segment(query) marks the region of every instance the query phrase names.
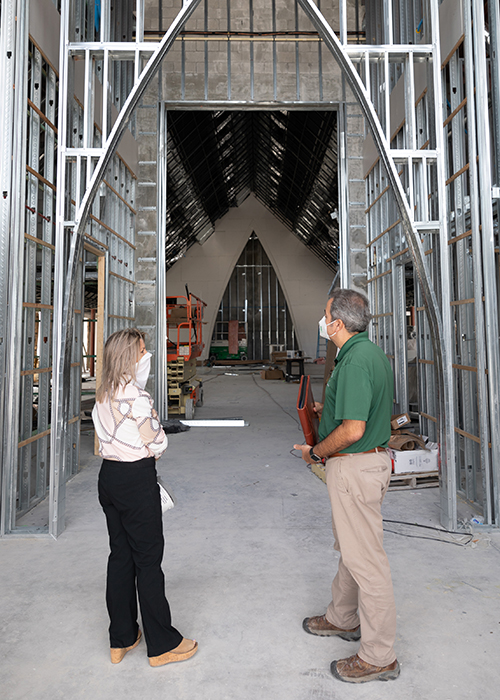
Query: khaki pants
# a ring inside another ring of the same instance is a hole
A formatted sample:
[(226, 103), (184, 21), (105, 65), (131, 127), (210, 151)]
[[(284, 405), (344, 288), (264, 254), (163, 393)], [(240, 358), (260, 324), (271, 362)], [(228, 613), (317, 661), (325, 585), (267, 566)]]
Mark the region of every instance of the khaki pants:
[(377, 453), (354, 454), (331, 458), (326, 463), (326, 480), (331, 503), (335, 549), (341, 553), (338, 570), (332, 585), (332, 600), (326, 612), (326, 620), (342, 629), (353, 629), (360, 623), (361, 641), (358, 654), (366, 662), (376, 666), (385, 666), (397, 659), (393, 648), (396, 632), (396, 613), (389, 562), (383, 547), (383, 524), (381, 512), (381, 505), (389, 484), (391, 469), (391, 461), (385, 450)]

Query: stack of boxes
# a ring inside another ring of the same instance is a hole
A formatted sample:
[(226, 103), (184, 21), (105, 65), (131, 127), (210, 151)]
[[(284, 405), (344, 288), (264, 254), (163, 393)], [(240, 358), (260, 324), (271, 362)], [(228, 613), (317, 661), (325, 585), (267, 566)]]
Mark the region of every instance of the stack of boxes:
[(430, 442), (425, 436), (421, 436), (402, 429), (410, 424), (411, 420), (408, 414), (400, 414), (391, 416), (391, 425), (392, 433), (388, 451), (392, 461), (392, 470), (394, 474), (423, 473), (434, 472), (438, 471), (438, 444)]

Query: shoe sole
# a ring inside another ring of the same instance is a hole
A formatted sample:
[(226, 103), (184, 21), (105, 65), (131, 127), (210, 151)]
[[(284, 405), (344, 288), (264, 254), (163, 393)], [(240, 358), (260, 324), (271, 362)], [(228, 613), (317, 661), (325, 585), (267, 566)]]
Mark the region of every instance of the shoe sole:
[(179, 653), (167, 652), (159, 656), (155, 657), (150, 657), (149, 660), (150, 666), (154, 667), (158, 667), (163, 666), (169, 663), (178, 662), (186, 660), (192, 657), (198, 650), (198, 644), (196, 641), (194, 648), (188, 651), (189, 652)]
[(304, 630), (308, 633), (315, 636), (330, 637), (335, 636), (347, 641), (359, 641), (361, 635), (359, 629), (353, 632), (347, 631), (320, 630), (314, 631), (308, 627), (308, 623), (311, 618), (304, 618), (302, 625)]
[(128, 652), (132, 650), (137, 647), (140, 642), (142, 637), (142, 633), (140, 629), (139, 629), (137, 638), (136, 642), (132, 645), (128, 647), (122, 649), (118, 648), (118, 649), (111, 648), (111, 663), (116, 664), (120, 663)]
[(400, 674), (400, 666), (398, 661), (396, 669), (385, 671), (383, 671), (358, 678), (342, 676), (337, 669), (337, 661), (333, 661), (331, 664), (330, 669), (333, 676), (339, 680), (349, 683), (362, 683), (377, 680), (383, 681), (394, 680), (398, 678)]

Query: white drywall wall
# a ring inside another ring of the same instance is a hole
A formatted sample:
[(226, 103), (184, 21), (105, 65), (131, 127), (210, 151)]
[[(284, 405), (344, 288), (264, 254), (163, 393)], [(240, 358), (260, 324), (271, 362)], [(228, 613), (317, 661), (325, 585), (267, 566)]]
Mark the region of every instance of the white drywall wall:
[(185, 295), (185, 284), (189, 286), (189, 291), (204, 300), (208, 305), (205, 313), (204, 340), (206, 346), (203, 357), (207, 355), (216, 315), (224, 292), (235, 265), (252, 232), (258, 236), (275, 270), (284, 293), (294, 325), (299, 347), (307, 356), (314, 358), (316, 354), (318, 320), (322, 317), (328, 291), (333, 279), (333, 273), (263, 206), (254, 195), (250, 195), (238, 208), (231, 209), (225, 217), (217, 223), (213, 234), (202, 246), (195, 244), (186, 253), (167, 273), (167, 296)]

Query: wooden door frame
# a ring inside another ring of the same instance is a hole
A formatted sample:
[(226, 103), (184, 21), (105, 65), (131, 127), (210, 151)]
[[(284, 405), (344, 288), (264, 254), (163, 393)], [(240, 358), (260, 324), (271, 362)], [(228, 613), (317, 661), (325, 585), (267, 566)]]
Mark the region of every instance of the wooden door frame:
[[(97, 308), (95, 338), (95, 369), (96, 391), (101, 381), (101, 373), (104, 342), (104, 331), (105, 325), (104, 321), (105, 307), (106, 277), (106, 252), (87, 243), (84, 243), (84, 249), (97, 257), (97, 266), (98, 270), (97, 285)], [(95, 435), (94, 444), (94, 455), (99, 456), (98, 447), (99, 447), (97, 435)]]

